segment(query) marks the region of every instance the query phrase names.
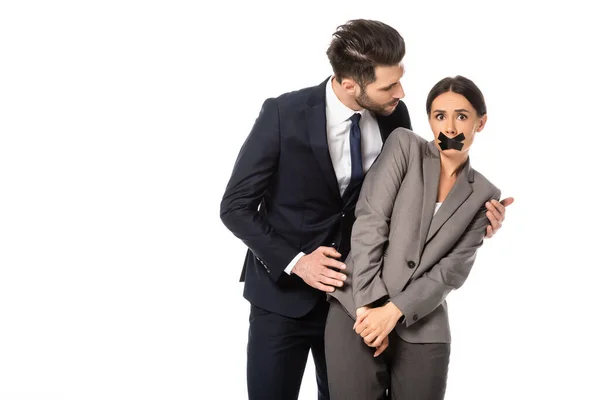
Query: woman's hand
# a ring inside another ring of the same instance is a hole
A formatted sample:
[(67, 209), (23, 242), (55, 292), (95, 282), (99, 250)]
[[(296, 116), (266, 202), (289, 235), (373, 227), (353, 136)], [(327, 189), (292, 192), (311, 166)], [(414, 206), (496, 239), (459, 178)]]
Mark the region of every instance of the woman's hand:
[[(389, 334), (392, 331), (403, 314), (393, 303), (389, 302), (385, 306), (361, 310), (362, 307), (357, 310), (357, 319), (353, 327), (356, 333), (360, 335), (368, 346), (377, 348), (383, 345)], [(385, 348), (375, 353), (378, 355), (382, 353)], [(362, 312), (359, 314), (359, 309)]]
[(514, 198), (509, 197), (499, 202), (495, 200), (486, 203), (486, 207), (488, 210), (486, 214), (491, 224), (486, 227), (486, 238), (491, 238), (501, 227), (505, 219), (506, 208), (514, 202)]
[(389, 336), (386, 336), (383, 340), (382, 345), (376, 348), (376, 350), (374, 354), (374, 357), (376, 357), (383, 353), (383, 351), (385, 351), (389, 345)]
[(362, 306), (364, 307), (359, 307), (356, 311), (357, 318), (359, 316), (369, 309), (371, 308), (368, 306)]

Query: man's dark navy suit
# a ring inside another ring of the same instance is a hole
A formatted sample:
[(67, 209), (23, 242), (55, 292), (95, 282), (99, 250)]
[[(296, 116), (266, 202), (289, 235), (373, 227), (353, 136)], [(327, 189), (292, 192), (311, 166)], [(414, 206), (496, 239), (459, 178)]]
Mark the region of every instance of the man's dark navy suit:
[[(221, 202), (221, 218), (226, 227), (248, 247), (241, 278), (244, 283), (244, 296), (252, 305), (251, 309), (248, 354), (248, 386), (250, 399), (294, 399), (293, 392), (300, 383), (310, 347), (315, 360), (321, 398), (327, 398), (326, 375), (322, 350), (323, 333), (327, 304), (324, 293), (309, 286), (296, 275), (288, 275), (284, 270), (300, 251), (308, 254), (321, 246), (335, 247), (342, 255), (342, 262), (349, 252), (350, 237), (358, 191), (341, 197), (327, 142), (325, 92), (329, 79), (319, 85), (288, 93), (265, 101), (250, 133), (240, 151)], [(397, 127), (412, 128), (406, 105), (401, 101), (390, 116), (376, 116), (383, 142)], [(288, 369), (290, 358), (299, 358), (290, 364), (298, 364)], [(302, 336), (313, 338), (306, 342)]]

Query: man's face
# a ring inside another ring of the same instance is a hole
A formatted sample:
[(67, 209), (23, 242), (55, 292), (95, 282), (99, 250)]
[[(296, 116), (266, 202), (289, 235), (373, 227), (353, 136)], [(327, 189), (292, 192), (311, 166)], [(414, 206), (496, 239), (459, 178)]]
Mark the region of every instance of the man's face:
[(375, 69), (376, 80), (363, 88), (359, 87), (355, 99), (358, 105), (379, 115), (388, 115), (392, 114), (399, 102), (405, 95), (403, 88), (400, 81), (404, 73), (404, 65), (401, 63), (394, 66), (377, 66)]

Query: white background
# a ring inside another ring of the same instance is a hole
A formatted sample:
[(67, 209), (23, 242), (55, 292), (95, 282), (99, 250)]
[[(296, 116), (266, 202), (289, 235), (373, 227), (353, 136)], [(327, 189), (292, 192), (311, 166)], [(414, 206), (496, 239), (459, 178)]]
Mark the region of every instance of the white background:
[[(482, 248), (466, 286), (448, 297), (454, 338), (446, 399), (597, 399), (598, 352), (598, 215), (596, 198), (599, 120), (596, 15), (576, 1), (560, 2), (404, 1), (268, 2), (216, 2), (211, 10), (199, 1), (2, 1), (0, 8), (0, 400), (67, 399), (245, 399), (245, 355), (249, 308), (238, 280), (246, 248), (219, 221), (219, 203), (236, 156), (265, 98), (322, 82), (331, 73), (325, 52), (335, 27), (354, 17), (379, 19), (397, 28), (407, 42), (404, 85), (415, 132), (430, 138), (425, 112), (426, 93), (440, 78), (458, 73), (475, 80), (487, 98), (489, 121), (472, 148), (472, 164), (517, 202), (508, 208), (504, 228)], [(313, 359), (309, 360), (300, 398), (316, 399)]]

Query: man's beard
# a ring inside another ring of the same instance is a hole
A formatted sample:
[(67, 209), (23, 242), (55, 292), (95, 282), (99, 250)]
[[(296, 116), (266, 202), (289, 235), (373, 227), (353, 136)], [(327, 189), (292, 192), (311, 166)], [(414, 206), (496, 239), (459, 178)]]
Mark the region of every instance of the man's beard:
[(357, 104), (363, 108), (368, 110), (376, 114), (386, 116), (392, 114), (395, 108), (389, 110), (385, 108), (398, 103), (400, 100), (395, 100), (391, 102), (381, 105), (375, 102), (366, 94), (365, 90), (361, 89), (361, 92), (356, 100)]

